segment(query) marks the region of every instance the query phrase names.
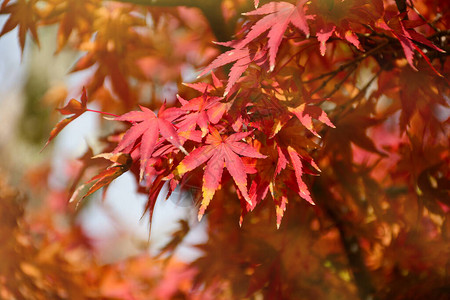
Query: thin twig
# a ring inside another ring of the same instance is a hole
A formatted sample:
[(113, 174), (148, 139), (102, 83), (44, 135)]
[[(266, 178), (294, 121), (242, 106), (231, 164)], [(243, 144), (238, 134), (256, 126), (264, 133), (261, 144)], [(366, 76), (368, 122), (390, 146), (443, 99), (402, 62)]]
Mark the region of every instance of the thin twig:
[(354, 102), (359, 100), (362, 99), (367, 90), (371, 85), (376, 78), (378, 78), (382, 71), (381, 67), (380, 70), (375, 74), (372, 77), (364, 86), (364, 87), (359, 90), (358, 94), (353, 97), (348, 101), (342, 105), (340, 107), (340, 111), (336, 113), (336, 114), (333, 119), (335, 120), (339, 118), (346, 110), (347, 108), (351, 107)]
[(389, 44), (389, 41), (384, 41), (383, 43), (359, 56), (356, 58), (340, 66), (335, 70), (327, 73), (324, 73), (312, 79), (305, 81), (301, 82), (304, 83), (310, 83), (321, 79), (330, 76), (334, 77), (335, 76), (340, 72), (344, 70), (348, 67), (355, 64), (360, 61), (368, 57), (374, 53), (380, 50)]
[(414, 10), (415, 13), (435, 31), (438, 32), (440, 32), (440, 29), (438, 28), (433, 24), (426, 19), (417, 9), (411, 2), (407, 4), (408, 7)]
[[(354, 65), (344, 77), (341, 81), (336, 84), (335, 85), (332, 91), (328, 93), (325, 97), (325, 98), (329, 98), (330, 97), (340, 89), (340, 88), (347, 80), (356, 68), (357, 68), (356, 65)], [(314, 91), (313, 94), (316, 92), (318, 91)]]

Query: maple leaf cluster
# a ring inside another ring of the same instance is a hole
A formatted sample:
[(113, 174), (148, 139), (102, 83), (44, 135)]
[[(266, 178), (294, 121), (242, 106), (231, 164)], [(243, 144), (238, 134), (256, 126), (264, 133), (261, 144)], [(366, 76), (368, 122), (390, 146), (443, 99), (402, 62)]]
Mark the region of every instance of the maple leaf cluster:
[[(56, 215), (71, 223), (75, 223), (74, 214), (65, 209), (57, 208), (56, 203), (65, 201), (67, 197), (66, 191), (54, 190), (44, 196), (43, 200), (45, 204), (27, 213), (24, 208), (28, 201), (21, 193), (10, 186), (3, 178), (7, 176), (4, 173), (0, 182), (0, 215), (3, 220), (0, 226), (0, 237), (2, 241), (0, 248), (0, 254), (9, 258), (0, 264), (2, 279), (0, 286), (1, 299), (124, 299), (128, 298), (139, 299), (165, 299), (179, 295), (187, 294), (189, 285), (195, 272), (193, 268), (187, 268), (185, 264), (173, 260), (164, 266), (162, 260), (156, 260), (146, 253), (130, 259), (126, 263), (120, 262), (101, 263), (96, 257), (97, 253), (92, 241), (77, 224), (67, 228), (61, 228), (54, 219)], [(49, 175), (41, 169), (30, 170), (26, 179), (33, 187), (32, 189), (35, 195), (47, 187), (38, 183)]]
[[(223, 169), (226, 168), (235, 183), (243, 209), (243, 215), (253, 208), (265, 198), (269, 190), (277, 207), (278, 227), (287, 202), (286, 186), (296, 191), (300, 197), (314, 204), (304, 178), (304, 172), (316, 176), (321, 170), (309, 153), (310, 149), (319, 149), (318, 140), (307, 135), (303, 128), (320, 138), (312, 122), (313, 118), (331, 127), (335, 127), (319, 104), (331, 99), (313, 97), (327, 82), (312, 90), (307, 84), (317, 80), (303, 73), (303, 81), (293, 74), (287, 75), (278, 74), (288, 69), (291, 60), (300, 60), (303, 52), (311, 52), (315, 42), (310, 36), (311, 28), (320, 44), (320, 55), (326, 55), (326, 44), (333, 34), (366, 55), (355, 30), (367, 36), (371, 31), (382, 36), (389, 32), (401, 43), (407, 61), (414, 71), (413, 52), (416, 48), (437, 75), (442, 76), (432, 65), (428, 58), (414, 42), (419, 42), (438, 52), (445, 52), (412, 28), (421, 22), (408, 21), (404, 11), (396, 15), (389, 9), (383, 10), (383, 2), (379, 1), (348, 1), (342, 2), (318, 1), (313, 4), (301, 0), (294, 4), (286, 2), (270, 2), (244, 15), (257, 18), (240, 39), (218, 44), (234, 48), (218, 56), (198, 76), (202, 76), (212, 70), (233, 62), (226, 86), (212, 73), (213, 84), (201, 83), (185, 85), (203, 94), (189, 101), (177, 96), (182, 106), (166, 109), (164, 103), (157, 116), (148, 108), (141, 106), (142, 112), (130, 112), (114, 119), (131, 123), (131, 128), (123, 135), (113, 153), (130, 155), (134, 162), (139, 164), (139, 180), (145, 181), (150, 194), (148, 208), (151, 212), (163, 182), (169, 181), (170, 194), (180, 181), (183, 185), (187, 178), (201, 165), (205, 164), (201, 186), (202, 198), (199, 220), (204, 213), (222, 180)], [(94, 15), (101, 13), (90, 29), (97, 34), (88, 54), (81, 58), (73, 70), (78, 71), (96, 63), (98, 67), (88, 89), (94, 93), (109, 75), (113, 90), (127, 105), (135, 103), (125, 72), (130, 68), (122, 64), (127, 61), (120, 57), (125, 53), (132, 56), (135, 65), (144, 55), (138, 48), (148, 44), (134, 28), (145, 26), (144, 20), (130, 15), (131, 7), (112, 6), (107, 13), (86, 0), (84, 9)], [(26, 27), (30, 28), (36, 40), (36, 23), (22, 23), (18, 17), (37, 9), (32, 2), (21, 1), (11, 4), (3, 3), (2, 12), (11, 14), (3, 29), (3, 34), (20, 25), (19, 37), (23, 49)], [(85, 90), (80, 103), (73, 99), (59, 112), (73, 115), (59, 123), (52, 132), (48, 143), (69, 123), (87, 110), (87, 96)], [(60, 13), (59, 49), (63, 46), (75, 29), (82, 35), (87, 30), (84, 22), (68, 22), (69, 9), (74, 5), (68, 0), (65, 16)], [(130, 168), (121, 166), (116, 172), (113, 166), (90, 181), (99, 180), (87, 194), (109, 184), (115, 178)], [(297, 52), (275, 71), (277, 54), (283, 41), (285, 47), (296, 48)], [(44, 22), (50, 22), (56, 12), (57, 3), (50, 2), (41, 12)], [(302, 140), (285, 140), (285, 132), (298, 129), (302, 133)], [(275, 168), (261, 161), (268, 156), (260, 153), (268, 153)], [(258, 76), (262, 86), (248, 87)], [(254, 174), (251, 188), (247, 188), (248, 174)], [(142, 73), (131, 76), (143, 79)], [(254, 71), (248, 68), (253, 65), (258, 66)], [(278, 120), (271, 118), (275, 113), (279, 116)], [(80, 49), (86, 47), (80, 40)], [(300, 71), (308, 66), (307, 60)], [(325, 96), (332, 96), (336, 89)], [(82, 18), (89, 19), (89, 13)], [(330, 79), (338, 74), (330, 74)], [(142, 53), (136, 56), (133, 51)], [(180, 153), (187, 155), (182, 159)]]
[[(244, 15), (260, 17), (245, 32), (242, 39), (218, 44), (234, 49), (222, 53), (198, 75), (203, 76), (212, 70), (233, 62), (225, 87), (221, 80), (212, 74), (213, 83), (185, 84), (202, 95), (187, 101), (178, 95), (181, 106), (167, 109), (162, 105), (157, 115), (148, 108), (141, 106), (141, 111), (132, 111), (114, 119), (129, 122), (131, 126), (120, 139), (113, 152), (128, 154), (139, 167), (139, 181), (144, 181), (150, 195), (147, 207), (151, 214), (159, 192), (166, 181), (169, 185), (169, 196), (178, 184), (182, 185), (203, 165), (199, 219), (201, 219), (218, 188), (225, 183), (223, 172), (225, 167), (233, 181), (242, 206), (241, 224), (245, 214), (253, 209), (270, 193), (276, 206), (278, 228), (286, 208), (288, 187), (310, 203), (314, 204), (303, 174), (318, 175), (321, 170), (310, 154), (311, 149), (319, 150), (320, 136), (315, 128), (318, 124), (313, 122), (313, 118), (334, 129), (333, 123), (319, 104), (329, 100), (334, 92), (328, 93), (326, 98), (313, 98), (323, 86), (312, 90), (295, 75), (279, 75), (287, 67), (288, 61), (275, 70), (277, 54), (283, 41), (292, 41), (291, 45), (285, 42), (285, 47), (300, 48), (289, 60), (299, 60), (303, 51), (312, 51), (314, 41), (310, 37), (310, 26), (315, 30), (315, 34), (320, 44), (320, 56), (326, 55), (326, 44), (333, 34), (361, 52), (361, 57), (366, 55), (354, 30), (360, 29), (366, 34), (371, 31), (381, 34), (389, 30), (400, 42), (409, 65), (417, 71), (413, 63), (413, 49), (418, 49), (437, 76), (442, 76), (431, 64), (427, 57), (414, 42), (419, 42), (438, 52), (445, 52), (412, 28), (420, 23), (409, 21), (403, 17), (404, 13), (394, 16), (390, 10), (383, 12), (383, 3), (379, 1), (353, 2), (349, 1), (338, 3), (333, 7), (338, 13), (327, 13), (323, 3), (319, 1), (316, 6), (300, 0), (295, 5), (287, 2), (270, 2)], [(93, 190), (105, 186), (130, 167), (117, 172), (109, 168), (107, 173), (101, 174), (93, 179), (98, 181)], [(298, 131), (302, 136), (295, 141), (286, 136), (288, 131)], [(361, 138), (372, 151), (380, 153), (362, 133)], [(247, 86), (258, 77), (262, 88)], [(128, 39), (117, 33), (113, 38), (123, 42)], [(84, 93), (81, 106), (85, 106), (86, 101)], [(72, 110), (74, 119), (80, 114)], [(258, 66), (255, 70), (248, 69), (253, 65)], [(271, 163), (264, 162), (268, 155)], [(289, 40), (285, 35), (289, 28)], [(250, 176), (253, 185), (248, 186)], [(116, 64), (108, 61), (107, 66)], [(52, 132), (51, 139), (58, 133)], [(271, 118), (276, 114), (278, 119)], [(314, 137), (308, 136), (309, 131)]]
[[(210, 240), (202, 247), (206, 255), (196, 262), (198, 286), (206, 282), (206, 288), (226, 289), (227, 281), (234, 297), (248, 297), (260, 291), (269, 299), (304, 290), (318, 298), (296, 271), (310, 268), (313, 282), (317, 282), (321, 276), (330, 278), (332, 294), (395, 297), (396, 291), (385, 288), (383, 274), (388, 274), (406, 284), (415, 278), (397, 275), (430, 270), (431, 258), (407, 266), (392, 249), (414, 244), (423, 249), (413, 238), (421, 233), (440, 245), (444, 238), (437, 240), (430, 237), (443, 235), (448, 226), (449, 202), (449, 79), (449, 4), (431, 1), (350, 0), (284, 1), (213, 1), (209, 4), (199, 1), (153, 1), (145, 6), (139, 1), (103, 3), (89, 0), (3, 1), (0, 13), (9, 15), (0, 36), (18, 26), (20, 46), (24, 49), (26, 31), (38, 42), (37, 26), (58, 23), (58, 52), (67, 46), (85, 52), (71, 71), (92, 70), (92, 75), (86, 83), (80, 101), (72, 99), (59, 111), (69, 117), (58, 123), (51, 133), (47, 144), (68, 124), (87, 111), (106, 114), (109, 120), (125, 125), (103, 139), (104, 148), (98, 156), (90, 152), (83, 159), (85, 168), (97, 168), (98, 174), (74, 190), (72, 200), (82, 200), (129, 170), (139, 184), (139, 191), (149, 195), (145, 209), (152, 216), (158, 196), (170, 197), (176, 189), (192, 194), (199, 204), (198, 220), (208, 213)], [(231, 240), (246, 240), (234, 243), (221, 266), (215, 254)], [(214, 287), (215, 270), (225, 270), (230, 260), (235, 268)], [(358, 292), (342, 282), (350, 280), (342, 266), (347, 259)], [(298, 256), (312, 264), (288, 270), (289, 263)], [(284, 233), (264, 235), (272, 226), (282, 230), (285, 214), (289, 216)], [(325, 253), (313, 248), (321, 244), (342, 244)], [(285, 244), (288, 240), (309, 250), (297, 253)], [(87, 109), (90, 101), (98, 103), (102, 111)], [(414, 220), (429, 227), (414, 231)], [(307, 233), (302, 241), (293, 228)], [(177, 90), (168, 96), (164, 91), (171, 86)], [(440, 269), (427, 275), (439, 278)], [(328, 267), (319, 266), (318, 261), (326, 261)], [(381, 265), (383, 258), (393, 265)], [(171, 7), (184, 4), (193, 8)], [(239, 255), (242, 246), (247, 256)], [(238, 221), (242, 229), (232, 227)], [(82, 176), (76, 176), (74, 187)], [(108, 163), (97, 163), (100, 158)]]

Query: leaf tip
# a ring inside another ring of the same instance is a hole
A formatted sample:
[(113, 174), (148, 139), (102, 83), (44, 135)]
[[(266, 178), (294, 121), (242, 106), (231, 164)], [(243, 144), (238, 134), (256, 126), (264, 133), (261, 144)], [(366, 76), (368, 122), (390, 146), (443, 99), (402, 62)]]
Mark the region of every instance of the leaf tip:
[(86, 87), (84, 85), (82, 89), (81, 102), (83, 106), (86, 106), (87, 102), (88, 102), (87, 91)]
[(40, 153), (42, 153), (48, 145), (50, 142), (50, 137), (45, 144), (39, 152)]
[(188, 155), (189, 155), (189, 154), (185, 148), (181, 145), (180, 144), (179, 149), (184, 153), (182, 154)]
[(200, 208), (200, 210), (199, 210), (197, 218), (198, 218), (198, 222), (202, 222), (201, 221), (204, 215), (205, 210), (204, 208)]

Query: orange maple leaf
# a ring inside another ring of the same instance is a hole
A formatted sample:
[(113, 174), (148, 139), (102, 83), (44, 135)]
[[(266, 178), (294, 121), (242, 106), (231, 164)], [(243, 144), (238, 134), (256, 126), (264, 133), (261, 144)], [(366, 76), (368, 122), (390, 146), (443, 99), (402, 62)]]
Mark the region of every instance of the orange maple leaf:
[(27, 31), (30, 31), (34, 39), (39, 47), (39, 41), (37, 33), (37, 23), (39, 15), (39, 12), (36, 7), (36, 0), (19, 0), (13, 3), (6, 6), (9, 1), (4, 2), (0, 10), (0, 14), (10, 14), (9, 18), (4, 25), (0, 33), (0, 37), (17, 27), (19, 28), (19, 33), (18, 31), (20, 46), (21, 46), (22, 54), (24, 49)]

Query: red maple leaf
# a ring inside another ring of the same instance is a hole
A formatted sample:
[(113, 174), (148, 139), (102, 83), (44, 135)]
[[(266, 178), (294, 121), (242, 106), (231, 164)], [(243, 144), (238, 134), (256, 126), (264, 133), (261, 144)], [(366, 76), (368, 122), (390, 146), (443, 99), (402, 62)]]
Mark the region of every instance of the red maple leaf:
[(255, 49), (251, 49), (247, 47), (242, 47), (242, 45), (237, 45), (235, 41), (224, 43), (217, 43), (217, 44), (228, 47), (233, 47), (234, 49), (221, 54), (206, 67), (201, 73), (198, 77), (200, 77), (206, 74), (212, 70), (230, 63), (235, 62), (232, 68), (231, 66), (230, 72), (228, 76), (229, 77), (227, 85), (225, 89), (224, 96), (228, 95), (234, 85), (251, 63), (253, 62), (260, 66), (264, 64), (266, 60), (265, 58), (266, 54), (266, 50), (259, 48)]
[(300, 121), (304, 126), (316, 136), (320, 138), (320, 135), (314, 130), (313, 125), (312, 118), (316, 119), (324, 123), (330, 127), (335, 128), (335, 127), (326, 114), (319, 106), (307, 105), (304, 103), (299, 106), (293, 109), (289, 109)]
[(376, 20), (380, 18), (383, 12), (383, 4), (382, 0), (348, 0), (344, 1), (338, 0), (330, 0), (328, 1), (315, 1), (311, 3), (311, 10), (317, 17), (315, 22), (316, 28), (316, 34), (317, 38), (320, 43), (320, 52), (322, 56), (326, 53), (326, 42), (334, 35), (342, 40), (346, 40), (360, 50), (364, 51), (355, 32), (361, 32), (363, 30), (362, 24), (369, 25), (373, 25)]
[(247, 190), (247, 177), (246, 168), (241, 157), (264, 158), (267, 156), (261, 154), (251, 146), (240, 141), (252, 133), (250, 132), (239, 132), (226, 137), (221, 135), (215, 128), (210, 127), (210, 133), (206, 138), (206, 145), (199, 147), (193, 151), (180, 162), (175, 171), (175, 175), (180, 176), (196, 168), (207, 161), (208, 161), (204, 170), (202, 193), (203, 197), (200, 209), (198, 215), (200, 221), (205, 211), (216, 191), (222, 178), (223, 169), (225, 166), (233, 179), (242, 195), (247, 202), (251, 203)]
[[(301, 156), (292, 147), (288, 147), (287, 150), (293, 166), (295, 175), (299, 190), (299, 195), (313, 205), (315, 205), (310, 195), (310, 193), (306, 184), (305, 183), (302, 178), (303, 173), (304, 173), (303, 169), (303, 165), (301, 160)], [(315, 167), (320, 171), (314, 161), (311, 162), (313, 162)]]
[(242, 211), (240, 221), (240, 225), (242, 225), (243, 219), (246, 213), (254, 209), (258, 203), (260, 203), (266, 196), (269, 190), (276, 206), (277, 224), (277, 228), (279, 228), (286, 207), (287, 199), (287, 188), (285, 182), (285, 176), (279, 176), (282, 171), (287, 168), (288, 161), (278, 145), (274, 144), (274, 147), (265, 147), (265, 151), (270, 151), (266, 154), (268, 158), (262, 161), (258, 161), (256, 167), (258, 171), (249, 189), (249, 193), (252, 203), (245, 206)]
[(212, 73), (214, 85), (206, 83), (201, 83), (185, 84), (185, 85), (203, 93), (201, 96), (192, 99), (188, 101), (177, 95), (178, 99), (182, 105), (181, 110), (187, 112), (187, 113), (177, 125), (179, 129), (179, 134), (184, 137), (190, 138), (194, 132), (197, 124), (200, 128), (202, 133), (201, 135), (202, 139), (208, 132), (209, 123), (214, 124), (218, 123), (230, 104), (219, 102), (224, 98), (216, 96), (210, 94), (210, 92), (223, 87), (223, 86), (219, 79)]
[(87, 103), (88, 99), (87, 98), (86, 90), (84, 87), (80, 102), (75, 99), (71, 99), (65, 107), (57, 109), (61, 114), (66, 115), (72, 115), (72, 116), (64, 119), (57, 123), (57, 125), (53, 128), (47, 141), (44, 148), (63, 130), (66, 126), (84, 113), (84, 112), (88, 111), (87, 107)]
[(296, 5), (286, 2), (271, 2), (253, 11), (243, 14), (246, 15), (267, 15), (255, 23), (243, 41), (238, 44), (238, 48), (243, 47), (255, 39), (263, 33), (267, 31), (269, 52), (270, 70), (272, 71), (275, 66), (275, 59), (284, 34), (290, 23), (301, 31), (308, 37), (310, 33), (307, 20), (313, 18), (313, 16), (305, 14), (306, 7), (304, 6), (307, 0), (300, 0)]
[(69, 201), (70, 202), (74, 201), (77, 197), (80, 191), (87, 185), (94, 182), (94, 183), (89, 189), (86, 193), (79, 201), (83, 200), (83, 199), (92, 194), (101, 188), (105, 188), (103, 191), (103, 195), (105, 195), (107, 188), (112, 181), (130, 169), (132, 162), (131, 156), (129, 154), (121, 153), (103, 153), (91, 158), (104, 158), (114, 163), (108, 167), (97, 175), (92, 178), (84, 184), (78, 187), (72, 195)]
[(254, 209), (256, 205), (262, 201), (269, 192), (276, 206), (277, 228), (279, 228), (288, 200), (287, 195), (289, 190), (297, 192), (299, 196), (313, 205), (314, 204), (307, 186), (301, 177), (306, 173), (318, 175), (305, 168), (302, 161), (306, 161), (314, 168), (315, 172), (320, 172), (319, 168), (312, 158), (304, 151), (300, 150), (296, 150), (290, 146), (283, 148), (276, 144), (275, 145), (264, 148), (268, 157), (266, 160), (257, 162), (256, 168), (258, 171), (249, 189), (249, 195), (252, 202), (242, 206), (242, 212), (240, 220), (240, 225), (246, 213)]
[(158, 113), (157, 117), (154, 112), (146, 107), (140, 106), (142, 111), (133, 111), (115, 118), (115, 120), (131, 122), (132, 126), (125, 134), (114, 151), (115, 153), (124, 151), (130, 153), (135, 147), (136, 142), (140, 141), (139, 147), (140, 161), (140, 176), (142, 180), (148, 162), (155, 150), (160, 135), (167, 141), (179, 149), (187, 154), (186, 150), (183, 147), (181, 141), (175, 128), (171, 121), (173, 121), (181, 115), (176, 112), (180, 110), (169, 109), (165, 110), (165, 104), (163, 104)]
[(111, 113), (99, 111), (87, 108), (87, 104), (88, 100), (86, 89), (87, 88), (83, 87), (83, 93), (82, 91), (81, 101), (77, 101), (76, 99), (71, 99), (65, 107), (56, 109), (62, 114), (65, 115), (72, 115), (72, 116), (64, 119), (57, 123), (57, 124), (52, 130), (49, 138), (43, 148), (43, 149), (70, 123), (87, 111), (115, 117), (117, 117), (117, 115)]
[(422, 22), (416, 22), (407, 20), (403, 20), (405, 13), (394, 15), (386, 14), (384, 20), (380, 19), (377, 23), (378, 27), (384, 30), (391, 32), (399, 41), (403, 49), (406, 58), (409, 64), (413, 69), (417, 71), (417, 69), (414, 65), (413, 61), (414, 55), (414, 50), (416, 50), (420, 53), (427, 63), (438, 76), (443, 77), (438, 71), (434, 68), (429, 59), (423, 52), (414, 42), (417, 42), (425, 45), (437, 51), (441, 52), (445, 52), (445, 51), (436, 46), (424, 36), (412, 29), (417, 26), (422, 24)]
[(219, 89), (223, 88), (223, 84), (221, 80), (213, 73), (215, 72), (211, 72), (211, 76), (212, 78), (213, 84), (205, 83), (207, 82), (187, 83), (183, 83), (183, 85), (187, 86), (196, 90), (202, 93), (208, 93), (219, 90)]

